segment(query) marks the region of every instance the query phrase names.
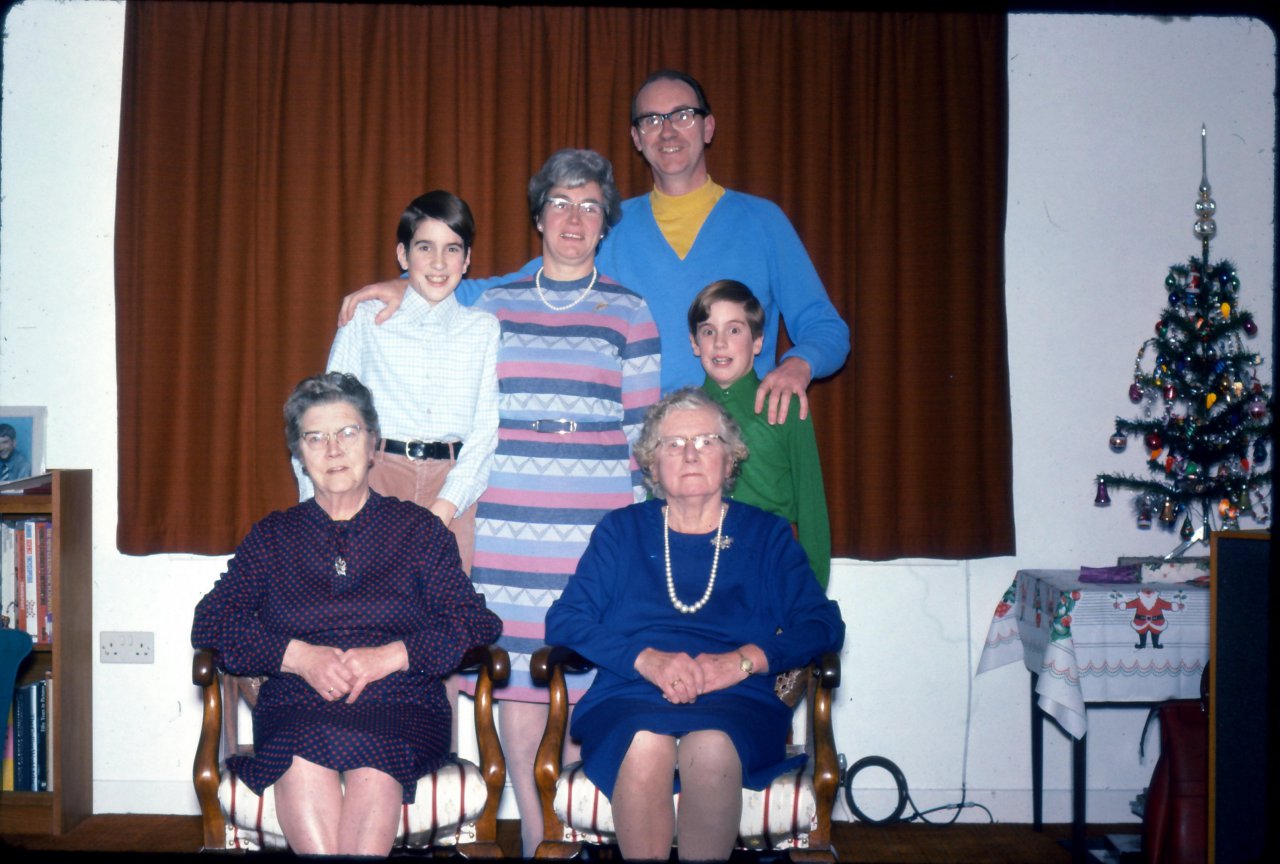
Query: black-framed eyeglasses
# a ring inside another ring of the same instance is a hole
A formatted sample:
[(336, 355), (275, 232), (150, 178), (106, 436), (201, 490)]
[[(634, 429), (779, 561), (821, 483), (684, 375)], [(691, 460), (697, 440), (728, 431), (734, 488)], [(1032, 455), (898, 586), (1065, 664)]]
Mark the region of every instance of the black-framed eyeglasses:
[(643, 135), (659, 131), (665, 122), (670, 122), (674, 129), (683, 130), (690, 128), (696, 118), (707, 116), (708, 112), (702, 108), (684, 107), (665, 113), (652, 113), (638, 116), (633, 118), (633, 124)]

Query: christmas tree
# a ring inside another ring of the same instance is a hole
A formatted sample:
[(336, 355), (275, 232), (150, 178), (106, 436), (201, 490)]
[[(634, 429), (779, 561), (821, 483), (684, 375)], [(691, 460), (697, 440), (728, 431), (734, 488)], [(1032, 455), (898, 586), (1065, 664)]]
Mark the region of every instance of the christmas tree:
[(1130, 435), (1141, 440), (1147, 451), (1147, 477), (1106, 473), (1098, 474), (1095, 505), (1110, 505), (1109, 488), (1134, 490), (1137, 527), (1150, 528), (1154, 521), (1171, 532), (1179, 523), (1182, 542), (1169, 556), (1179, 555), (1196, 542), (1207, 542), (1211, 529), (1236, 530), (1240, 514), (1248, 514), (1261, 525), (1269, 522), (1270, 467), (1266, 468), (1273, 407), (1271, 389), (1256, 376), (1263, 357), (1245, 346), (1245, 340), (1258, 332), (1253, 316), (1238, 305), (1239, 279), (1231, 261), (1210, 262), (1209, 246), (1216, 232), (1215, 206), (1207, 176), (1205, 130), (1202, 126), (1202, 173), (1193, 232), (1201, 242), (1201, 255), (1171, 267), (1163, 285), (1168, 302), (1155, 325), (1155, 335), (1142, 344), (1137, 356), (1128, 398), (1144, 408), (1139, 419), (1118, 418), (1109, 444), (1114, 452), (1124, 452)]

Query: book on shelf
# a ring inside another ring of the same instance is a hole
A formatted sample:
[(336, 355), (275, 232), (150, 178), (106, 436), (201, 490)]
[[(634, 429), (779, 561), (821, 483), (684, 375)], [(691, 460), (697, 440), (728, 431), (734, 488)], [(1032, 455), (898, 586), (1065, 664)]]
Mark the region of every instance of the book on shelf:
[(47, 698), (49, 689), (49, 680), (45, 678), (35, 683), (35, 754), (34, 791), (49, 791), (49, 762), (48, 739), (49, 723)]
[(14, 536), (13, 525), (6, 521), (0, 521), (0, 614), (6, 617), (11, 624), (16, 622), (16, 587), (15, 583), (16, 563), (14, 556)]
[(25, 596), (25, 630), (35, 638), (39, 634), (38, 613), (38, 567), (37, 563), (38, 553), (36, 535), (36, 522), (32, 520), (23, 521), (25, 555), (24, 562), (25, 572), (24, 576)]
[(52, 616), (52, 570), (54, 531), (53, 523), (47, 518), (0, 521), (0, 602), (3, 615), (9, 619), (8, 626), (29, 633), (35, 642), (50, 643), (53, 637)]
[(4, 613), (9, 619), (9, 627), (25, 631), (25, 599), (26, 595), (25, 580), (25, 548), (23, 524), (21, 520), (0, 523), (0, 530), (9, 540), (12, 550), (6, 582), (7, 588)]
[(8, 792), (14, 790), (14, 719), (13, 702), (7, 706), (6, 717), (6, 728), (2, 763), (0, 763), (0, 791)]
[(12, 710), (12, 751), (11, 792), (47, 791), (51, 790), (50, 775), (49, 723), (50, 713), (49, 701), (52, 689), (50, 679), (45, 678), (16, 689)]
[(54, 525), (51, 521), (42, 520), (37, 523), (38, 529), (38, 576), (39, 603), (37, 620), (39, 631), (36, 641), (51, 644), (53, 640), (53, 621), (51, 597), (52, 593), (52, 570)]
[(55, 745), (55, 732), (56, 726), (51, 719), (55, 717), (55, 690), (52, 679), (52, 671), (46, 671), (43, 681), (45, 686), (46, 696), (47, 715), (49, 719), (46, 732), (46, 759), (47, 791), (55, 792), (55, 784), (53, 766), (57, 758), (57, 751)]
[(33, 719), (34, 697), (34, 688), (32, 684), (17, 688), (14, 703), (14, 791), (32, 791), (34, 786), (33, 744), (34, 724)]

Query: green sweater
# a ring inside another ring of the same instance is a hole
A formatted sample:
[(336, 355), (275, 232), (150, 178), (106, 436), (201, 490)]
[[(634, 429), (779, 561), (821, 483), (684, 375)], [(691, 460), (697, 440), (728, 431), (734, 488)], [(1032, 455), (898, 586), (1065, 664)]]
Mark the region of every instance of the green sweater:
[(784, 424), (770, 425), (765, 415), (755, 413), (753, 405), (760, 379), (753, 370), (725, 390), (707, 376), (702, 389), (722, 406), (739, 425), (751, 455), (743, 464), (731, 497), (780, 516), (796, 526), (798, 539), (819, 582), (825, 590), (829, 580), (831, 552), (830, 529), (821, 469), (812, 418), (800, 419), (797, 406), (792, 405)]

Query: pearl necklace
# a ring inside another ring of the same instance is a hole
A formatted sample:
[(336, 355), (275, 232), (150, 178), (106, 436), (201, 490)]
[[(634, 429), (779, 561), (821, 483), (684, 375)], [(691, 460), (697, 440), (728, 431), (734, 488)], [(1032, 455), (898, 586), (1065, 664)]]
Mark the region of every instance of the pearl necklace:
[(540, 266), (535, 275), (535, 289), (542, 303), (553, 311), (565, 311), (579, 304), (590, 292), (596, 283), (598, 274), (597, 268), (593, 267), (591, 280), (579, 296), (565, 306), (556, 306), (549, 302), (543, 290), (541, 283), (541, 276), (544, 269)]
[(707, 604), (712, 593), (716, 579), (720, 554), (722, 546), (722, 533), (725, 516), (727, 512), (727, 504), (722, 503), (716, 536), (712, 543), (715, 548), (708, 582), (702, 597), (693, 605), (687, 605), (681, 602), (677, 595), (673, 579), (669, 538), (669, 507), (663, 506), (664, 550), (666, 585), (669, 599), (676, 610), (684, 614), (696, 613)]

